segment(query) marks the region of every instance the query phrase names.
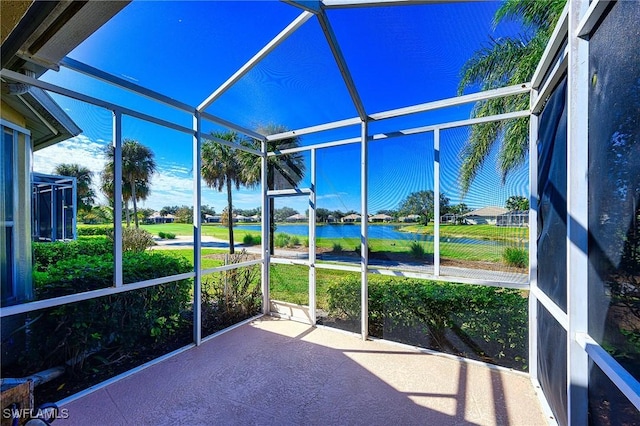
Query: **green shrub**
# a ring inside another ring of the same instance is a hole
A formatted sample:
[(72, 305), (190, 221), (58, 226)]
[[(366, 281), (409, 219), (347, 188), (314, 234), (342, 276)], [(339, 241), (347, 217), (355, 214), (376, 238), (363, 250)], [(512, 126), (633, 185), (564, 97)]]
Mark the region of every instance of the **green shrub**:
[(158, 234), (159, 238), (164, 239), (166, 238), (166, 233), (162, 231), (158, 232)]
[[(130, 251), (137, 252), (145, 251), (148, 248), (155, 245), (152, 234), (143, 229), (128, 227), (130, 228), (122, 228), (122, 248), (124, 252)], [(113, 241), (114, 237), (113, 233), (110, 233), (107, 237)]]
[(80, 225), (77, 229), (78, 236), (88, 236), (101, 235), (106, 236), (113, 231), (113, 226), (89, 226), (85, 227)]
[(424, 257), (425, 255), (425, 249), (423, 245), (415, 241), (410, 244), (410, 253), (412, 257), (419, 259)]
[(529, 261), (528, 253), (525, 249), (514, 247), (506, 247), (503, 252), (503, 259), (505, 263), (509, 266), (520, 268), (527, 268)]
[[(259, 264), (226, 271), (203, 278), (202, 287), (202, 327), (207, 334), (236, 323), (257, 314), (261, 311), (262, 301), (260, 279), (261, 270)], [(237, 264), (251, 259), (244, 249), (242, 252), (230, 255), (228, 264)]]
[[(70, 367), (81, 369), (84, 356), (94, 351), (107, 348), (123, 357), (142, 346), (160, 344), (186, 323), (182, 313), (187, 309), (190, 300), (191, 280), (182, 280), (175, 282), (116, 294), (44, 310), (30, 328), (28, 350), (24, 359), (35, 368), (61, 364), (69, 360), (78, 361)], [(44, 299), (113, 286), (113, 254), (99, 256), (79, 255), (75, 258), (62, 260), (48, 267), (46, 271), (34, 274), (37, 299)], [(189, 272), (192, 268), (187, 260), (156, 252), (124, 252), (123, 257), (123, 276), (125, 283), (146, 280)]]
[(243, 238), (243, 243), (246, 245), (257, 245), (261, 244), (261, 237), (259, 236), (254, 236), (250, 234), (245, 234)]
[(283, 233), (279, 233), (275, 235), (274, 244), (277, 248), (282, 248), (288, 245), (290, 241), (291, 237), (287, 234)]
[(340, 243), (334, 242), (332, 246), (332, 251), (336, 253), (341, 253), (343, 250), (343, 248)]
[(287, 247), (292, 248), (300, 244), (300, 240), (298, 236), (292, 235), (287, 245)]
[[(519, 290), (482, 286), (447, 283), (392, 277), (370, 277), (369, 282), (369, 329), (373, 336), (402, 341), (404, 343), (421, 346), (518, 368), (526, 368), (525, 362), (528, 336), (528, 303)], [(358, 277), (348, 277), (329, 284), (327, 289), (329, 316), (349, 320), (360, 320), (360, 297), (361, 283)], [(455, 345), (450, 341), (453, 334), (459, 343)], [(467, 350), (460, 350), (460, 344), (467, 345)]]
[[(361, 252), (361, 245), (357, 245), (355, 246), (354, 247), (354, 252), (358, 254), (362, 253)], [(371, 246), (367, 246), (368, 254), (370, 255), (372, 251), (370, 247)]]
[(305, 238), (303, 241), (303, 246), (306, 248), (310, 247), (309, 246), (309, 238)]
[(158, 236), (162, 239), (175, 239), (176, 237), (176, 235), (172, 233), (160, 231), (158, 234)]
[(34, 242), (32, 246), (33, 248), (33, 260), (37, 271), (43, 271), (51, 265), (65, 259), (70, 259), (75, 258), (80, 255), (96, 256), (113, 253), (113, 242), (104, 236), (94, 236), (89, 239), (81, 239), (73, 241), (39, 242)]

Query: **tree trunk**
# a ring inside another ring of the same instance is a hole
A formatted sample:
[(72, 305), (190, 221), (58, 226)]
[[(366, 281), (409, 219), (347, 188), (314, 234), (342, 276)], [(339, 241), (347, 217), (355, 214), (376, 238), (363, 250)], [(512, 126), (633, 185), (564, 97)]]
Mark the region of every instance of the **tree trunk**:
[(137, 211), (136, 193), (135, 188), (135, 181), (134, 179), (131, 183), (132, 200), (133, 206), (134, 218), (135, 228), (138, 230), (139, 226)]
[(274, 236), (276, 228), (275, 223), (274, 213), (275, 209), (274, 203), (275, 199), (271, 198), (269, 200), (269, 224), (270, 228), (269, 239), (269, 251), (271, 255), (274, 255)]
[(231, 179), (227, 178), (227, 188), (228, 210), (228, 218), (229, 252), (230, 254), (234, 254), (234, 246), (233, 223), (232, 199)]
[[(276, 227), (274, 215), (275, 207), (274, 199), (269, 197), (269, 252), (272, 257), (274, 254), (274, 236)], [(273, 164), (267, 163), (268, 172), (267, 173), (267, 190), (275, 190), (274, 179), (274, 172), (275, 172)]]
[(128, 200), (124, 200), (125, 215), (127, 227), (131, 226), (130, 225), (130, 218), (128, 206)]

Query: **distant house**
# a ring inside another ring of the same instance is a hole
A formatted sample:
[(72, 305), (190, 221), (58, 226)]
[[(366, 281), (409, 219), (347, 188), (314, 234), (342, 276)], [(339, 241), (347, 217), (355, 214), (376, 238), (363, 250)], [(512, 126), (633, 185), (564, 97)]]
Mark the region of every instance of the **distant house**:
[(217, 215), (205, 214), (204, 216), (204, 220), (202, 220), (206, 223), (219, 223), (221, 219), (221, 216)]
[(401, 222), (419, 222), (420, 218), (420, 216), (415, 214), (411, 214), (411, 215), (404, 216), (399, 218), (398, 220)]
[(256, 214), (256, 215), (249, 217), (249, 221), (252, 222), (260, 222), (261, 220), (261, 216)]
[(298, 222), (307, 221), (307, 217), (305, 215), (299, 214), (295, 214), (286, 218), (286, 221), (289, 222)]
[(496, 224), (498, 226), (529, 227), (529, 210), (517, 210), (515, 211), (510, 211), (498, 216)]
[(349, 214), (351, 215), (344, 216), (341, 220), (342, 223), (349, 223), (360, 222), (361, 220), (361, 216), (358, 214)]
[(382, 223), (391, 222), (393, 219), (393, 217), (385, 214), (377, 214), (369, 217), (369, 222), (376, 223)]
[(162, 216), (159, 212), (155, 212), (145, 220), (147, 223), (154, 224), (173, 223), (175, 220), (175, 216), (171, 214), (166, 214), (168, 215)]
[(247, 222), (249, 218), (247, 216), (241, 215), (237, 214), (239, 215), (234, 215), (234, 217), (233, 221), (236, 222)]
[(460, 216), (452, 213), (448, 213), (446, 214), (441, 216), (440, 219), (440, 223), (446, 224), (447, 223), (451, 223), (455, 224)]
[(504, 208), (495, 206), (488, 206), (470, 212), (463, 215), (464, 221), (465, 223), (474, 225), (483, 224), (487, 224), (496, 225), (498, 216), (508, 212), (508, 210)]

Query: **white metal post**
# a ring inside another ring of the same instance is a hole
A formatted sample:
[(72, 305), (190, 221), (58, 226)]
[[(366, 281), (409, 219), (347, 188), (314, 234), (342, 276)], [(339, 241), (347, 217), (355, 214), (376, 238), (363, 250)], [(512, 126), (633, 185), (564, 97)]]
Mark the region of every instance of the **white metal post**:
[(440, 275), (440, 207), (439, 203), (440, 197), (440, 128), (435, 128), (433, 136), (434, 134), (434, 234), (433, 238), (434, 248), (434, 274), (436, 277)]
[(589, 43), (578, 36), (578, 29), (582, 18), (589, 6), (589, 0), (570, 0), (569, 5), (568, 40), (569, 52), (568, 66), (567, 171), (567, 301), (569, 322), (568, 339), (568, 390), (568, 424), (588, 424), (588, 356), (576, 339), (577, 335), (588, 333), (588, 138), (588, 125)]
[(270, 227), (269, 211), (268, 182), (267, 176), (268, 170), (268, 163), (267, 152), (268, 146), (267, 141), (263, 140), (261, 144), (262, 157), (261, 158), (261, 166), (262, 176), (261, 180), (262, 192), (261, 196), (262, 200), (262, 256), (263, 260), (262, 269), (262, 283), (263, 305), (263, 314), (269, 314), (270, 310), (270, 295), (269, 291), (270, 285), (270, 254), (269, 249)]
[(194, 193), (193, 218), (194, 230), (193, 228), (194, 249), (193, 260), (195, 277), (194, 278), (193, 315), (193, 335), (195, 344), (200, 345), (202, 341), (201, 318), (202, 314), (201, 309), (202, 280), (201, 265), (201, 236), (202, 232), (201, 203), (201, 171), (202, 167), (201, 150), (201, 143), (202, 139), (201, 128), (201, 120), (200, 113), (196, 111), (193, 116), (193, 128), (194, 132), (193, 141), (193, 187)]
[(368, 263), (369, 259), (368, 250), (368, 123), (365, 119), (361, 125), (361, 221), (361, 335), (363, 340), (368, 339)]
[[(537, 299), (535, 290), (537, 287), (537, 223), (538, 201), (538, 153), (537, 149), (539, 116), (532, 114), (529, 119), (529, 202), (530, 206), (529, 213), (529, 278), (530, 287), (528, 304), (529, 308), (529, 352), (528, 361), (530, 378), (535, 382), (538, 381), (537, 338)], [(530, 104), (533, 105), (537, 99), (538, 91), (534, 89), (531, 93), (530, 98)]]
[(309, 309), (311, 324), (315, 325), (317, 320), (316, 315), (316, 270), (315, 266), (316, 260), (316, 219), (317, 199), (316, 194), (317, 190), (316, 185), (316, 149), (311, 149), (311, 192), (309, 196), (309, 243), (308, 248), (309, 252), (308, 256), (309, 262)]
[(123, 251), (122, 244), (122, 113), (118, 110), (114, 110), (113, 115), (113, 136), (114, 158), (114, 180), (113, 184), (114, 190), (114, 211), (113, 215), (114, 219), (114, 281), (116, 287), (123, 285), (123, 276), (122, 255)]
[(57, 240), (57, 192), (54, 186), (52, 185), (50, 186), (51, 196), (50, 206), (51, 208), (50, 216), (51, 230), (51, 241), (53, 242)]
[(77, 179), (73, 179), (72, 196), (72, 205), (73, 209), (72, 214), (72, 224), (73, 240), (77, 240), (77, 212), (78, 208), (77, 201)]

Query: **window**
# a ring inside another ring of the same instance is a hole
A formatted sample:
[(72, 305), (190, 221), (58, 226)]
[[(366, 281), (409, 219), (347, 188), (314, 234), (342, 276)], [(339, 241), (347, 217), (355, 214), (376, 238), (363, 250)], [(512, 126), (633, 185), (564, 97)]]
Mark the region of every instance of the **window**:
[(14, 284), (13, 261), (14, 257), (13, 252), (13, 232), (14, 224), (13, 220), (14, 200), (13, 182), (14, 162), (14, 150), (15, 140), (14, 131), (3, 126), (3, 135), (2, 148), (0, 151), (0, 164), (2, 164), (2, 171), (0, 175), (0, 192), (2, 195), (0, 198), (0, 222), (2, 225), (0, 232), (0, 266), (1, 300), (3, 306), (15, 297)]

